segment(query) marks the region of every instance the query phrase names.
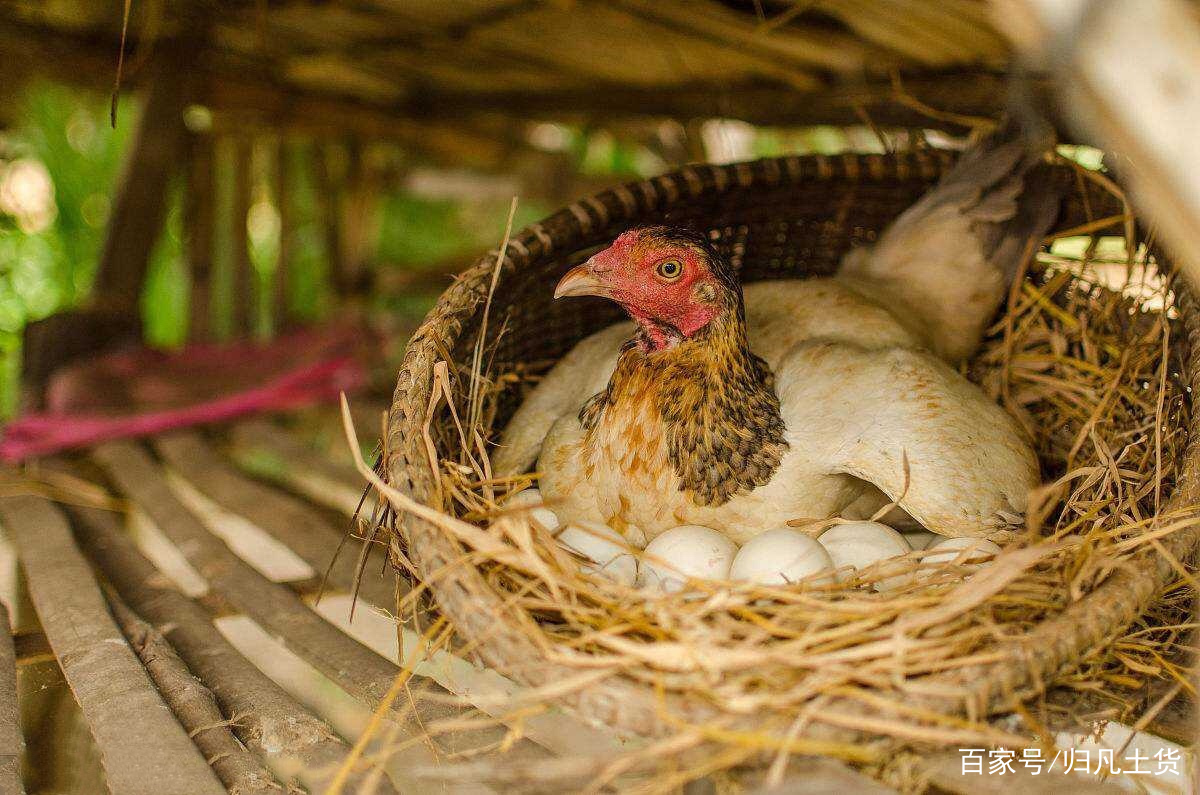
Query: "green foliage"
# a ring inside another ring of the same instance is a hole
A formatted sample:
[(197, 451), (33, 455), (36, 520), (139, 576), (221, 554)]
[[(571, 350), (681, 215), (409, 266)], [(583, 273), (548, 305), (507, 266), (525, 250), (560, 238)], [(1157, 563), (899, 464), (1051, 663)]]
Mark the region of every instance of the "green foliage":
[[(381, 262), (420, 270), (444, 265), (458, 258), (474, 257), (500, 244), (510, 200), (492, 198), (475, 200), (424, 198), (397, 191), (386, 198), (381, 211), (381, 225), (379, 243), (379, 258)], [(514, 222), (514, 231), (545, 216), (549, 210), (542, 204), (519, 202)]]
[(158, 347), (173, 348), (182, 346), (187, 341), (190, 279), (183, 259), (182, 202), (182, 187), (177, 183), (171, 191), (163, 232), (152, 253), (141, 300), (144, 336), (147, 344)]
[(132, 102), (125, 100), (118, 129), (112, 130), (107, 121), (107, 99), (99, 94), (87, 93), (48, 84), (37, 84), (25, 93), (15, 117), (19, 120), (15, 128), (0, 135), (0, 174), (14, 163), (37, 163), (48, 172), (53, 188), (53, 212), (48, 224), (30, 228), (12, 216), (0, 213), (0, 416), (10, 416), (16, 408), (21, 334), (26, 323), (74, 306), (91, 290), (120, 159), (137, 114)]

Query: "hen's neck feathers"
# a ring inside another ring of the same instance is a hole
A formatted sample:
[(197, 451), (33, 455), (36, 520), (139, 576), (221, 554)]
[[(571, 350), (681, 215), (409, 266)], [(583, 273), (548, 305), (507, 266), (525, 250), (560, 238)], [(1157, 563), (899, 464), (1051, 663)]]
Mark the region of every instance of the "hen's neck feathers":
[[(645, 444), (654, 437), (660, 438), (680, 486), (699, 505), (718, 505), (768, 482), (778, 467), (787, 448), (779, 400), (774, 389), (774, 377), (766, 362), (749, 351), (740, 290), (733, 288), (726, 309), (700, 332), (658, 350), (635, 337), (624, 346), (607, 388), (587, 402), (578, 416), (587, 434), (588, 449), (601, 433), (606, 439), (626, 432), (628, 445)], [(648, 434), (630, 417), (660, 422), (662, 434)], [(624, 455), (623, 462), (640, 460), (641, 455)]]

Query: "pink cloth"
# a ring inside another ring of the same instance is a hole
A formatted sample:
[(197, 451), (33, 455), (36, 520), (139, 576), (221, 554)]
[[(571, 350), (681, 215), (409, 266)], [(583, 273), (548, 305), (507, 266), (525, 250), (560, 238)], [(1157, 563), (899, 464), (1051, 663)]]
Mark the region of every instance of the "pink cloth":
[[(151, 383), (150, 392), (169, 392), (163, 401), (167, 406), (119, 416), (89, 404), (85, 377), (72, 371), (53, 381), (47, 391), (48, 412), (24, 416), (8, 425), (0, 442), (0, 458), (9, 463), (113, 439), (149, 435), (192, 425), (225, 421), (258, 412), (286, 410), (338, 399), (339, 394), (360, 388), (367, 378), (363, 367), (349, 350), (353, 342), (343, 332), (328, 336), (303, 332), (265, 346), (243, 343), (230, 346), (193, 346), (175, 355), (146, 351), (116, 354), (90, 364), (88, 371), (110, 377), (118, 373), (136, 384), (141, 378)], [(187, 405), (175, 405), (187, 391), (161, 385), (184, 372), (194, 380), (222, 375), (235, 377), (258, 370), (259, 384)], [(277, 363), (298, 357), (310, 360), (282, 371)]]

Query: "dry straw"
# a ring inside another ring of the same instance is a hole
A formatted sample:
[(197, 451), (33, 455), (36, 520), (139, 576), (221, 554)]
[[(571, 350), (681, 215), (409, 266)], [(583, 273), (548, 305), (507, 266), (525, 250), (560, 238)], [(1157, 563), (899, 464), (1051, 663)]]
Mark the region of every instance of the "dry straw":
[[(1193, 486), (1184, 480), (1191, 386), (1178, 291), (1143, 246), (1106, 259), (1099, 238), (1072, 238), (1030, 264), (967, 373), (1020, 421), (1039, 451), (1047, 484), (1036, 494), (1024, 529), (1002, 538), (1004, 550), (988, 568), (923, 563), (921, 551), (838, 584), (777, 586), (696, 582), (690, 594), (647, 594), (580, 571), (579, 561), (521, 513), (504, 510), (504, 497), (529, 485), (530, 477), (495, 480), (476, 437), (494, 438), (498, 402), (517, 378), (511, 373), (481, 383), (468, 363), (439, 362), (425, 413), (426, 465), (437, 484), (436, 501), (424, 505), (372, 473), (372, 482), (397, 513), (418, 518), (420, 532), (436, 534), (447, 553), (404, 558), (402, 566), (421, 578), (398, 613), (411, 617), (430, 594), (449, 601), (469, 622), (461, 648), (533, 688), (517, 706), (566, 704), (614, 729), (641, 731), (643, 739), (621, 754), (557, 762), (535, 773), (600, 789), (620, 780), (622, 790), (662, 791), (701, 776), (755, 764), (780, 777), (790, 755), (834, 756), (911, 788), (913, 770), (899, 748), (1038, 745), (1069, 716), (1073, 699), (1030, 699), (1048, 688), (1087, 693), (1112, 716), (1136, 720), (1154, 681), (1191, 691), (1184, 663), (1195, 580), (1184, 559), (1192, 546)], [(438, 778), (506, 778), (503, 764), (474, 760), (436, 770)], [(1122, 615), (1144, 613), (1134, 624), (1056, 630), (1079, 617)], [(901, 574), (909, 575), (905, 586), (876, 594), (865, 585)], [(471, 617), (472, 587), (490, 591), (485, 615)], [(996, 709), (1019, 710), (1019, 724), (988, 722)], [(471, 426), (458, 421), (472, 394)], [(473, 568), (479, 578), (460, 578), (461, 567)], [(1076, 654), (1081, 637), (1096, 638)]]

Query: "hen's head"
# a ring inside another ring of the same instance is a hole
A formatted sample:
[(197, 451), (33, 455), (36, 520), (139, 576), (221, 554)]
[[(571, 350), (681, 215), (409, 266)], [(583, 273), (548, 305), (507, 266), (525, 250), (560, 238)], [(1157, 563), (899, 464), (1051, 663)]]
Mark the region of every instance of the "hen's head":
[(616, 301), (637, 322), (644, 334), (643, 343), (651, 349), (660, 349), (694, 336), (716, 320), (730, 313), (740, 314), (741, 300), (740, 288), (732, 269), (704, 236), (687, 230), (656, 226), (633, 229), (618, 236), (612, 245), (568, 272), (557, 285), (554, 298), (573, 296), (600, 296)]

